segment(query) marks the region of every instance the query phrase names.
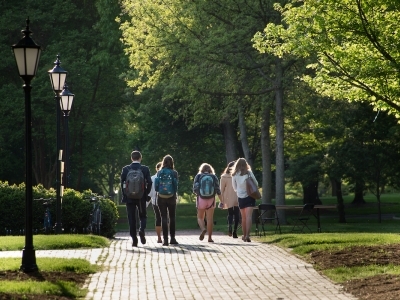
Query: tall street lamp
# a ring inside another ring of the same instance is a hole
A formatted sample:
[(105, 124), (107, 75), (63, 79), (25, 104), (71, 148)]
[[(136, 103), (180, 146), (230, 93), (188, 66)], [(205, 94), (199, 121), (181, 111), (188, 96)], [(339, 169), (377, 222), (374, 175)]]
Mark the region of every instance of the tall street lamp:
[(75, 95), (70, 92), (66, 83), (65, 83), (62, 91), (60, 95), (61, 97), (60, 102), (60, 106), (62, 113), (63, 111), (64, 118), (65, 150), (65, 163), (64, 174), (63, 178), (64, 182), (63, 183), (65, 189), (69, 186), (70, 173), (69, 158), (69, 137), (68, 120), (69, 114), (71, 110), (73, 101)]
[(67, 72), (60, 65), (61, 62), (58, 54), (53, 69), (48, 71), (53, 90), (55, 94), (56, 104), (56, 112), (57, 120), (56, 118), (57, 130), (56, 142), (57, 154), (56, 177), (56, 216), (55, 233), (62, 233), (61, 212), (61, 167), (62, 151), (60, 145), (60, 116), (61, 112), (60, 105), (60, 94), (63, 89), (65, 83)]
[(16, 61), (20, 77), (23, 79), (24, 83), (23, 87), (25, 95), (25, 137), (26, 159), (25, 206), (25, 245), (22, 254), (22, 262), (20, 269), (25, 272), (32, 272), (38, 270), (36, 262), (35, 250), (33, 244), (32, 215), (33, 190), (32, 187), (32, 151), (31, 128), (31, 80), (35, 77), (37, 70), (41, 51), (41, 47), (36, 44), (30, 36), (31, 32), (29, 29), (29, 17), (26, 21), (26, 29), (21, 31), (25, 36), (16, 44), (12, 46), (13, 53)]

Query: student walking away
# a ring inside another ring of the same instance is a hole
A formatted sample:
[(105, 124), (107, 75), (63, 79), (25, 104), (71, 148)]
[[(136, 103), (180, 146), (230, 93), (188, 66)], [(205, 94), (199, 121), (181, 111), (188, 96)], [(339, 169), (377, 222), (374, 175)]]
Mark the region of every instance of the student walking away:
[[(213, 218), (215, 207), (215, 195), (217, 194), (221, 202), (220, 194), (221, 193), (218, 179), (215, 174), (213, 167), (209, 164), (203, 163), (199, 168), (198, 174), (195, 176), (193, 186), (193, 191), (197, 196), (196, 202), (197, 212), (197, 218), (198, 222), (201, 232), (199, 239), (203, 240), (206, 233), (208, 233), (208, 242), (214, 242), (212, 238), (213, 226)], [(205, 215), (207, 220), (207, 229), (204, 221)]]
[[(161, 216), (161, 221), (163, 237), (163, 246), (167, 246), (170, 244), (178, 244), (175, 237), (176, 229), (176, 208), (177, 202), (178, 180), (178, 172), (174, 168), (174, 162), (172, 156), (166, 155), (162, 161), (161, 169), (157, 172), (157, 176), (155, 179), (155, 189), (157, 193), (157, 200), (159, 209)], [(170, 241), (168, 241), (168, 229), (170, 234)]]
[(250, 238), (250, 234), (252, 223), (252, 215), (253, 209), (255, 205), (255, 199), (251, 197), (247, 194), (246, 187), (246, 177), (251, 176), (258, 185), (258, 183), (247, 162), (244, 158), (239, 158), (235, 163), (233, 167), (232, 176), (232, 185), (237, 194), (238, 200), (238, 204), (240, 209), (242, 220), (242, 225), (243, 233), (242, 240), (246, 242), (251, 242)]
[(229, 236), (233, 236), (233, 238), (238, 238), (237, 234), (237, 230), (239, 222), (240, 216), (240, 211), (238, 205), (238, 197), (232, 185), (232, 174), (231, 176), (232, 171), (235, 161), (231, 161), (227, 166), (223, 172), (220, 179), (220, 186), (221, 194), (220, 198), (223, 205), (223, 209), (228, 209), (228, 214), (227, 218), (228, 222), (228, 228)]
[(156, 233), (158, 238), (157, 243), (162, 243), (161, 234), (161, 216), (158, 205), (157, 200), (157, 194), (155, 190), (155, 178), (157, 177), (157, 172), (160, 170), (162, 162), (158, 162), (160, 163), (157, 163), (155, 168), (156, 170), (156, 174), (154, 174), (151, 178), (153, 184), (150, 192), (149, 195), (151, 198), (151, 202), (153, 207), (155, 218), (155, 227)]
[(120, 178), (121, 180), (121, 188), (123, 192), (122, 203), (126, 204), (130, 233), (132, 240), (132, 246), (136, 247), (138, 243), (136, 226), (137, 222), (137, 210), (139, 213), (140, 224), (139, 233), (140, 239), (142, 244), (146, 244), (145, 232), (147, 219), (146, 202), (150, 200), (149, 194), (152, 186), (152, 182), (149, 168), (146, 166), (141, 164), (142, 156), (139, 151), (133, 151), (131, 154), (132, 163), (123, 167)]

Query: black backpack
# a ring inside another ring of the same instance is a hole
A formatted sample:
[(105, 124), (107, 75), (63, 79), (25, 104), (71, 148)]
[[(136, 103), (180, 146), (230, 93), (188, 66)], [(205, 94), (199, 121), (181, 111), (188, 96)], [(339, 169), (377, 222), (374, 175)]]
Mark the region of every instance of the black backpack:
[(140, 199), (143, 197), (145, 190), (145, 184), (144, 175), (140, 167), (138, 169), (134, 169), (130, 168), (127, 174), (125, 182), (125, 188), (124, 192), (127, 197), (131, 199)]

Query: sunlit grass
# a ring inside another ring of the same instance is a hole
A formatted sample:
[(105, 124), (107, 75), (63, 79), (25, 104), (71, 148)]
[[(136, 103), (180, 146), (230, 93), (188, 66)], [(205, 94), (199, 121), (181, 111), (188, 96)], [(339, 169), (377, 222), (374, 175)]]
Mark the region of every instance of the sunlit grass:
[(322, 273), (334, 281), (340, 283), (350, 280), (356, 279), (360, 279), (374, 276), (379, 275), (400, 275), (400, 266), (390, 265), (381, 266), (375, 265), (367, 265), (369, 266), (349, 267), (340, 267), (332, 269), (323, 270)]
[[(38, 294), (43, 295), (43, 299), (47, 299), (51, 295), (55, 295), (76, 298), (80, 298), (86, 295), (87, 291), (76, 284), (72, 282), (60, 281), (53, 282), (45, 281), (37, 281), (33, 280), (20, 281), (0, 280), (0, 293), (17, 294), (21, 295), (34, 294)], [(87, 260), (81, 259), (46, 258), (37, 258), (36, 261), (39, 271), (54, 272), (70, 272), (87, 274), (96, 273), (101, 267), (90, 264)], [(0, 258), (0, 271), (18, 271), (21, 264), (21, 258)]]
[[(88, 273), (87, 274), (96, 272), (99, 267), (95, 265), (89, 264), (91, 263), (84, 259), (73, 258), (71, 259), (57, 258), (36, 258), (36, 263), (40, 271), (63, 272)], [(21, 263), (21, 258), (0, 258), (0, 271), (14, 271), (19, 270)]]
[[(30, 281), (1, 281), (0, 289), (0, 293), (8, 293), (24, 295), (31, 294), (38, 294), (43, 295), (43, 299), (49, 299), (50, 295), (67, 296), (65, 297), (75, 298), (84, 297), (88, 291), (86, 289), (82, 289), (74, 283), (63, 281), (58, 281), (54, 283), (45, 281), (44, 282)], [(29, 299), (28, 297), (25, 299)]]
[(260, 241), (276, 244), (284, 248), (289, 248), (296, 254), (303, 255), (303, 256), (314, 251), (326, 251), (339, 250), (355, 246), (368, 246), (379, 245), (400, 244), (400, 235), (392, 233), (325, 233), (303, 234), (286, 234), (261, 237)]
[[(98, 248), (107, 247), (110, 242), (107, 238), (101, 236), (93, 235), (75, 235), (64, 234), (60, 235), (33, 235), (33, 243), (36, 250), (48, 250), (82, 248)], [(25, 244), (25, 236), (0, 236), (0, 251), (22, 250)]]

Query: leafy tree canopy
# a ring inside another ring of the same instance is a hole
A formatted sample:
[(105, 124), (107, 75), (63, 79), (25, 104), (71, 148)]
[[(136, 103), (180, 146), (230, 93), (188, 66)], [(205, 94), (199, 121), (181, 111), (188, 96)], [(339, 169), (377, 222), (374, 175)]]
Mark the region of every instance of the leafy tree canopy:
[(316, 73), (303, 77), (313, 88), (323, 95), (338, 99), (346, 99), (350, 101), (367, 101), (377, 110), (388, 110), (400, 118), (400, 92), (399, 87), (400, 47), (400, 31), (396, 29), (400, 18), (400, 2), (391, 0), (328, 0), (322, 1), (316, 0), (294, 0), (285, 6), (276, 4), (275, 8), (282, 14), (283, 25), (268, 24), (263, 32), (258, 32), (254, 37), (254, 46), (261, 52), (272, 53), (281, 57), (286, 56), (309, 57), (313, 60), (308, 66)]

